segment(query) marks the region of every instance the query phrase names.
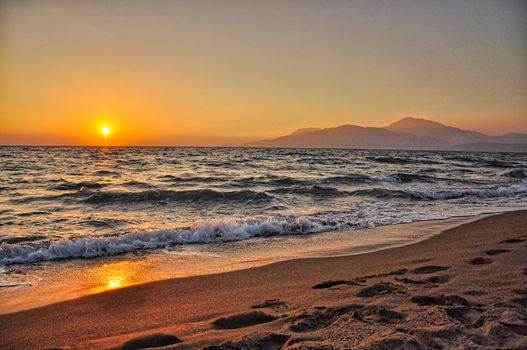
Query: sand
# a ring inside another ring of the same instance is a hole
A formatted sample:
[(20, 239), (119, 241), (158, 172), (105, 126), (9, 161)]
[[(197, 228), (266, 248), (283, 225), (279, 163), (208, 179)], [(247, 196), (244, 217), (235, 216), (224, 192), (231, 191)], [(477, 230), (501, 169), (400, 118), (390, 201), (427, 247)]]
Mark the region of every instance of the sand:
[(13, 349), (61, 348), (100, 349), (112, 348), (131, 349), (154, 347), (166, 349), (352, 349), (486, 349), (527, 349), (527, 210), (490, 216), (449, 230), (422, 242), (366, 254), (331, 258), (314, 258), (290, 260), (260, 267), (213, 275), (167, 280), (128, 287), (21, 312), (0, 315), (0, 348)]

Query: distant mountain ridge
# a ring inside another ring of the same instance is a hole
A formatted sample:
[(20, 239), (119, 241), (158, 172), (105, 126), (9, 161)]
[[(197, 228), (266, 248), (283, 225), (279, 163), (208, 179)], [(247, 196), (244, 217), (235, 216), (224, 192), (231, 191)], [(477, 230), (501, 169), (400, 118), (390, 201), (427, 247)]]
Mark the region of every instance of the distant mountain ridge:
[(434, 121), (409, 117), (397, 121), (383, 128), (377, 127), (364, 127), (353, 125), (346, 125), (330, 128), (301, 128), (291, 134), (273, 139), (256, 141), (243, 145), (249, 147), (292, 148), (338, 148), (361, 149), (405, 149), (428, 150), (469, 150), (515, 152), (527, 152), (527, 134), (514, 133), (497, 136), (491, 136), (479, 132), (452, 127)]
[(483, 142), (487, 141), (490, 136), (474, 131), (461, 129), (449, 126), (433, 121), (408, 117), (395, 122), (386, 127), (386, 129), (396, 132), (408, 133), (420, 136), (426, 136), (445, 141), (452, 144)]

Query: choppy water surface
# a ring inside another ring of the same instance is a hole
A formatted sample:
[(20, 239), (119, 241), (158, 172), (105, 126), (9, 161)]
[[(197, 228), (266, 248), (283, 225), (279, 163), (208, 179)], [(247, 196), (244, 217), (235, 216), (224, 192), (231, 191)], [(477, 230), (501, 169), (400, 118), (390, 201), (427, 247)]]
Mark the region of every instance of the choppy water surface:
[(226, 242), (270, 235), (313, 233), (334, 230), (345, 230), (527, 207), (527, 154), (494, 154), (490, 153), (336, 150), (185, 148), (98, 148), (0, 147), (0, 265), (67, 258), (79, 258), (118, 254), (135, 250), (156, 249), (178, 244)]

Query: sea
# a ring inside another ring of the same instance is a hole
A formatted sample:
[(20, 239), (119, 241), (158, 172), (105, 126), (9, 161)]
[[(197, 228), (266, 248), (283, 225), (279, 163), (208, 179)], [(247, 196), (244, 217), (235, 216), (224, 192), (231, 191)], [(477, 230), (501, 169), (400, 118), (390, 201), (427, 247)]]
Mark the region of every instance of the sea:
[(287, 237), (336, 232), (346, 232), (419, 221), (436, 220), (527, 208), (527, 154), (461, 152), (378, 150), (140, 147), (0, 147), (0, 274), (6, 267), (115, 256), (137, 251), (144, 255), (170, 253), (174, 248), (213, 245), (227, 251), (237, 242), (264, 240), (272, 236), (274, 244)]

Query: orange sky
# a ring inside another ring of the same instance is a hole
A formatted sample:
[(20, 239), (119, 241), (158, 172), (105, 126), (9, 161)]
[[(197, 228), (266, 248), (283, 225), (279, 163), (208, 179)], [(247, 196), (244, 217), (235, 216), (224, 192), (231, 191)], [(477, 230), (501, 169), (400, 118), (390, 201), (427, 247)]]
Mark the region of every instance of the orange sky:
[(282, 135), (302, 127), (329, 127), (347, 123), (368, 126), (383, 126), (403, 117), (411, 116), (436, 120), (451, 125), (490, 133), (527, 132), (527, 5), (524, 1), (449, 0), (433, 2), (393, 1), (335, 1), (330, 3), (303, 1), (123, 1), (23, 1), (5, 0), (0, 5), (0, 144), (102, 144), (100, 129), (106, 121), (113, 131), (107, 142), (116, 145), (196, 145), (221, 144)]

